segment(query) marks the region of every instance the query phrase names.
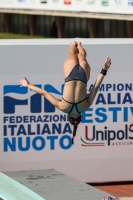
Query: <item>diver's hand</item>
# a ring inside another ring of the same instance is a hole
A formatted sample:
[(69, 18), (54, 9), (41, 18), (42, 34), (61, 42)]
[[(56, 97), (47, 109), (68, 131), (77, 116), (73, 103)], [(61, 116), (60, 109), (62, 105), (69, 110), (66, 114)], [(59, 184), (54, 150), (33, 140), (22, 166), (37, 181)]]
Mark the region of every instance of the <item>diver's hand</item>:
[(20, 87), (25, 86), (23, 87), (28, 87), (29, 83), (29, 82), (25, 76), (25, 79), (21, 79), (20, 81), (21, 85)]
[(111, 64), (111, 59), (109, 58), (107, 58), (104, 64), (103, 69), (108, 70), (110, 68)]

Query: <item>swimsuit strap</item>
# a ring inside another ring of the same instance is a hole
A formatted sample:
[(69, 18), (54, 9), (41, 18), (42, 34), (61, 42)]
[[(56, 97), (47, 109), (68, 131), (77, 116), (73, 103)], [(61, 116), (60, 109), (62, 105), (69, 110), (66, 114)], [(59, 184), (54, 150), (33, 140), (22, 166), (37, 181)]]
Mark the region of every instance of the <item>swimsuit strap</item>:
[(73, 104), (75, 103), (72, 103), (66, 100), (62, 97), (63, 100), (68, 103)]
[(76, 103), (73, 103), (66, 100), (62, 97), (62, 99), (68, 103), (72, 104), (76, 104), (75, 105), (80, 103), (84, 101), (87, 97), (87, 95), (84, 99)]
[[(75, 104), (73, 104), (68, 114), (70, 114), (71, 113), (73, 109)], [(77, 110), (77, 109), (76, 108), (76, 110)]]
[(78, 104), (82, 102), (86, 99), (87, 99), (87, 95), (84, 99), (76, 103), (73, 104)]
[(84, 99), (76, 103), (72, 103), (66, 100), (62, 97), (63, 100), (70, 104), (72, 104), (72, 106), (68, 114), (70, 114), (74, 107), (75, 106), (76, 107), (76, 111), (79, 113), (82, 113), (80, 112), (79, 111), (77, 105), (78, 104), (82, 102), (86, 99), (87, 99), (87, 95)]
[[(78, 104), (74, 104), (77, 112), (80, 113), (82, 112), (79, 112), (77, 105)], [(70, 114), (70, 113), (69, 112), (69, 114)]]
[(87, 99), (87, 95), (84, 99), (79, 102), (74, 104), (76, 108), (76, 110), (78, 113), (82, 113), (80, 112), (79, 112), (77, 104), (81, 103), (82, 102), (86, 99)]

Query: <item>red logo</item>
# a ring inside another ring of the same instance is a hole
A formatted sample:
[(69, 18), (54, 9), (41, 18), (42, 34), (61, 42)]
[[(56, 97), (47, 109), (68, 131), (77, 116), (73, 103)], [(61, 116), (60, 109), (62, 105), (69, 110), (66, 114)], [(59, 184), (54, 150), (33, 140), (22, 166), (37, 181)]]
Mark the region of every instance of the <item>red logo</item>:
[(64, 4), (68, 4), (68, 5), (72, 4), (72, 1), (70, 0), (64, 0)]

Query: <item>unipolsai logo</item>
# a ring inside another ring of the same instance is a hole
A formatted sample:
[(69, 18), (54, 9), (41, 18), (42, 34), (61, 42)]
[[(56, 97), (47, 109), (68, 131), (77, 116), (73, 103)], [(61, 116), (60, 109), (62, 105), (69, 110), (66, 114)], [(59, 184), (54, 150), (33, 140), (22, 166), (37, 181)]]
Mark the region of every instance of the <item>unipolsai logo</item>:
[(104, 146), (120, 146), (124, 145), (125, 146), (129, 145), (133, 145), (133, 124), (127, 125), (126, 123), (124, 127), (124, 128), (120, 130), (116, 130), (110, 129), (106, 126), (101, 130), (97, 129), (95, 125), (92, 127), (92, 131), (89, 131), (89, 127), (87, 126), (85, 126), (85, 133), (84, 138), (82, 137), (80, 138), (82, 143), (81, 142), (81, 146), (86, 147)]

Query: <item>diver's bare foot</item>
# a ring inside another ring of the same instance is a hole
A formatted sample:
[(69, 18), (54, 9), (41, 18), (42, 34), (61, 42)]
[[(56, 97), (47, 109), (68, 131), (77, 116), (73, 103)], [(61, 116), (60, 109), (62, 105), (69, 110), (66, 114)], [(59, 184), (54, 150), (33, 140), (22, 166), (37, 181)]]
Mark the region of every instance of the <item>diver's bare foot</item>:
[(77, 47), (77, 42), (75, 41), (73, 42), (71, 42), (70, 45), (75, 45), (73, 46)]
[(79, 46), (80, 47), (81, 46), (82, 48), (82, 43), (81, 42), (77, 42), (77, 48)]

